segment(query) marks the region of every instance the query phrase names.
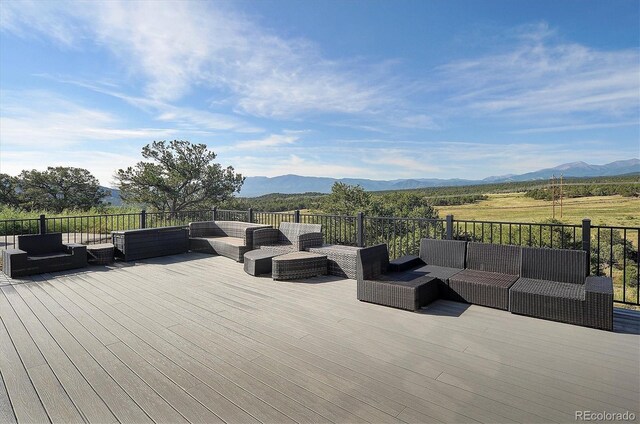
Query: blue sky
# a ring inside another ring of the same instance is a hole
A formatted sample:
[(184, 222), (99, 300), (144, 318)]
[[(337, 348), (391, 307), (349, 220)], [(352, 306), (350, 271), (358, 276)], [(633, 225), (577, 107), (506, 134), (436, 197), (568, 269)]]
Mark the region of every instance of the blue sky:
[(274, 0), (221, 2), (118, 1), (92, 2), (35, 1), (24, 2), (0, 1), (0, 171), (11, 174), (52, 165), (87, 167), (103, 184), (111, 186), (113, 171), (140, 161), (140, 148), (154, 140), (184, 139), (205, 144), (218, 154), (218, 161), (248, 176), (289, 174), (382, 179), (411, 178), (475, 178), (512, 173), (522, 173), (566, 162), (581, 161), (597, 164), (640, 156), (640, 7), (637, 0), (487, 1)]

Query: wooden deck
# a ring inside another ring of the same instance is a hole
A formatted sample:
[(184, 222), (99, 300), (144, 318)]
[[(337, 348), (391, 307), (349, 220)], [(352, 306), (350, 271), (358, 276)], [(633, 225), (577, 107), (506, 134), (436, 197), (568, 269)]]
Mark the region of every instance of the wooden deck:
[(356, 301), (356, 281), (323, 276), (299, 282), (280, 282), (245, 275), (241, 265), (225, 258), (192, 253), (113, 267), (91, 267), (76, 273), (50, 274), (26, 280), (0, 281), (0, 422), (50, 422), (140, 423), (145, 422), (252, 423), (463, 422), (520, 423), (575, 422), (575, 411), (633, 412), (638, 418), (640, 391), (638, 315), (616, 313), (616, 334), (514, 315), (501, 311), (440, 300), (417, 314)]

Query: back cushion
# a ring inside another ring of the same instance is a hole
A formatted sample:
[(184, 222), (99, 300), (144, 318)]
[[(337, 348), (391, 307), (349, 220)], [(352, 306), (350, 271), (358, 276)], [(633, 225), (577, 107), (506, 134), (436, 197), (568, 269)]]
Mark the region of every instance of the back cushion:
[(287, 243), (291, 244), (295, 242), (300, 234), (315, 233), (321, 232), (321, 224), (308, 224), (285, 222), (281, 222), (279, 228), (280, 232), (279, 239), (280, 242)]
[(357, 250), (356, 265), (356, 271), (357, 279), (360, 280), (375, 279), (381, 275), (386, 273), (389, 265), (388, 249), (386, 243), (377, 245)]
[(48, 233), (41, 235), (22, 235), (18, 236), (17, 244), (17, 248), (26, 252), (30, 255), (38, 255), (55, 252), (60, 252), (64, 250), (62, 242), (62, 233)]
[(514, 275), (519, 275), (521, 267), (521, 253), (522, 249), (520, 246), (502, 245), (484, 243), (468, 242), (467, 249), (466, 267), (470, 269)]
[(222, 229), (218, 226), (216, 222), (212, 221), (202, 221), (200, 222), (193, 222), (189, 223), (189, 227), (190, 237), (198, 237), (215, 236), (222, 237), (226, 235)]
[(438, 240), (425, 238), (421, 240), (420, 249), (420, 258), (428, 265), (433, 265), (445, 267), (464, 269), (465, 265), (466, 241), (452, 240)]
[(524, 247), (522, 251), (522, 266), (521, 277), (577, 284), (584, 284), (587, 274), (587, 257), (586, 252), (577, 250), (558, 249), (546, 248), (536, 248)]

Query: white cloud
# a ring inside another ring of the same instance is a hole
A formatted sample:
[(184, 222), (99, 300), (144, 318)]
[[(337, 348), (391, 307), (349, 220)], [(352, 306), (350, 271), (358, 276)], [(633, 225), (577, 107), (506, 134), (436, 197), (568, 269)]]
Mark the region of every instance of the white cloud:
[(510, 118), (536, 120), (542, 124), (541, 118), (551, 118), (566, 117), (580, 114), (584, 116), (595, 117), (599, 120), (624, 117), (636, 117), (640, 105), (638, 69), (640, 55), (637, 50), (602, 51), (576, 44), (556, 40), (554, 32), (544, 25), (521, 28), (517, 44), (504, 52), (451, 63), (438, 68), (443, 88), (448, 92), (449, 108), (456, 108), (463, 113), (472, 112), (481, 116), (493, 116), (500, 119)]
[(277, 146), (282, 146), (291, 145), (297, 142), (301, 138), (295, 132), (293, 133), (289, 132), (284, 134), (272, 134), (262, 139), (250, 140), (239, 142), (232, 146), (232, 148), (247, 149), (260, 149), (269, 148)]
[(95, 141), (124, 140), (138, 139), (145, 140), (169, 138), (176, 132), (174, 130), (158, 128), (128, 128), (115, 116), (107, 112), (83, 106), (64, 99), (49, 91), (25, 91), (17, 92), (4, 90), (0, 94), (0, 142), (3, 148), (37, 146), (53, 149)]
[(164, 102), (174, 101), (199, 89), (215, 90), (218, 96), (215, 101), (231, 102), (238, 112), (271, 117), (287, 117), (312, 112), (331, 112), (356, 113), (371, 110), (389, 102), (393, 96), (383, 77), (387, 74), (388, 63), (373, 65), (333, 61), (322, 57), (315, 45), (308, 41), (299, 39), (287, 40), (232, 10), (223, 3), (176, 1), (151, 2), (143, 1), (106, 1), (102, 2), (47, 2), (47, 7), (39, 8), (32, 3), (4, 2), (2, 28), (19, 35), (35, 32), (44, 37), (48, 36), (64, 45), (81, 46), (88, 39), (108, 49), (130, 68), (132, 78), (144, 76), (145, 97)]

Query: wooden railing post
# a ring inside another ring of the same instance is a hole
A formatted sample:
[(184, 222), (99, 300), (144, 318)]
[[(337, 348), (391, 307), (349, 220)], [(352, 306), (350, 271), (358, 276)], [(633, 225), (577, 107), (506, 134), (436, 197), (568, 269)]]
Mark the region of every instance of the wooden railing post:
[(587, 275), (591, 274), (590, 273), (590, 267), (591, 245), (591, 220), (585, 217), (582, 221), (582, 250), (586, 252), (587, 260)]
[(452, 240), (453, 238), (453, 222), (454, 218), (453, 215), (447, 215), (446, 218), (446, 239), (448, 240)]
[(39, 218), (39, 234), (45, 234), (46, 232), (46, 218), (44, 214), (41, 214)]
[(364, 247), (365, 245), (364, 222), (364, 213), (362, 212), (358, 212), (356, 216), (356, 243), (358, 247)]

